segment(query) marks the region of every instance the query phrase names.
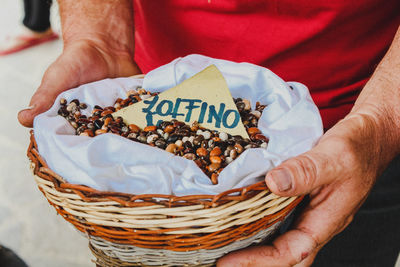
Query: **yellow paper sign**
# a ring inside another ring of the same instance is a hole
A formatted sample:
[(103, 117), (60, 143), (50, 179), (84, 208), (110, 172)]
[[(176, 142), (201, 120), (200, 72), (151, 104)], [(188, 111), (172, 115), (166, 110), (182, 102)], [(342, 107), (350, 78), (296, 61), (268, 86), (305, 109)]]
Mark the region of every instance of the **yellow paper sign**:
[(247, 132), (241, 120), (240, 115), (233, 100), (226, 82), (220, 71), (213, 65), (212, 65), (174, 87), (163, 92), (156, 96), (146, 99), (115, 112), (112, 116), (121, 116), (126, 124), (135, 124), (142, 128), (152, 125), (156, 125), (162, 121), (168, 121), (175, 119), (189, 124), (196, 121), (203, 127), (221, 132), (225, 132), (234, 135), (239, 135), (244, 138), (248, 138)]

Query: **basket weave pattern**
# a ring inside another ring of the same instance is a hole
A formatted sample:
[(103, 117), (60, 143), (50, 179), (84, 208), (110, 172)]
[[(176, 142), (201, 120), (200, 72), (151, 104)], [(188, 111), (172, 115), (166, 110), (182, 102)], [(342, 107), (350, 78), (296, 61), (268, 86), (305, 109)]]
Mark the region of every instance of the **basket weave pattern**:
[[(180, 253), (187, 253), (194, 251), (224, 249), (230, 244), (239, 242), (243, 240), (250, 240), (246, 246), (256, 241), (248, 239), (259, 234), (264, 237), (272, 230), (271, 226), (283, 220), (296, 205), (301, 201), (302, 197), (280, 197), (270, 193), (264, 181), (242, 188), (230, 190), (217, 195), (198, 195), (180, 196), (153, 194), (132, 195), (124, 193), (99, 191), (86, 186), (68, 183), (61, 177), (48, 168), (47, 164), (39, 154), (33, 133), (31, 131), (31, 141), (27, 152), (38, 187), (50, 203), (64, 219), (71, 223), (80, 231), (88, 236), (91, 241), (91, 248), (100, 266), (126, 266), (123, 259), (119, 259), (122, 263), (117, 263), (118, 259), (108, 253), (111, 247), (114, 252), (118, 250), (119, 245), (124, 246), (123, 251), (136, 248), (149, 249), (174, 252), (174, 258)], [(106, 259), (114, 257), (113, 265)], [(105, 243), (109, 243), (108, 248), (101, 249)], [(222, 255), (233, 249), (227, 249)], [(205, 261), (198, 264), (206, 264)]]

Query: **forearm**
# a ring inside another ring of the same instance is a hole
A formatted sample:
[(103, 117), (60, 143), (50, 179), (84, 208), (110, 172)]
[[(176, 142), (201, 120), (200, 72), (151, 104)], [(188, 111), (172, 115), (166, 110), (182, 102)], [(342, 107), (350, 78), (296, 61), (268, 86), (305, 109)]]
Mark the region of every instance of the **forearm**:
[[(370, 146), (364, 153), (375, 153), (375, 161), (382, 161), (382, 166), (378, 166), (381, 170), (393, 157), (400, 153), (400, 28), (399, 28), (390, 48), (376, 69), (373, 75), (360, 94), (351, 112), (346, 118), (363, 117), (360, 121), (361, 127), (365, 124), (367, 129), (359, 134), (367, 134), (369, 145)], [(364, 123), (368, 121), (371, 123)]]
[(133, 59), (134, 51), (134, 36), (133, 13), (132, 0), (87, 0), (83, 1), (63, 0), (59, 0), (59, 4), (63, 38), (65, 47), (74, 42), (83, 40), (85, 41), (94, 42), (102, 48), (108, 54), (128, 55)]

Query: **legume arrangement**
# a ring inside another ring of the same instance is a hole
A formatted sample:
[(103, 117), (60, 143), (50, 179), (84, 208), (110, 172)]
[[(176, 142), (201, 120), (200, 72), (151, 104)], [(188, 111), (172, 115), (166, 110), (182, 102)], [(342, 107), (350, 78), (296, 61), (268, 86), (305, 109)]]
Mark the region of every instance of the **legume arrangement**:
[(158, 94), (159, 93), (151, 93), (142, 88), (137, 88), (137, 90), (131, 90), (127, 92), (127, 98), (124, 99), (118, 98), (113, 106), (103, 107), (95, 105), (89, 117), (80, 112), (88, 107), (85, 103), (81, 103), (78, 99), (74, 99), (68, 103), (66, 99), (61, 98), (58, 114), (67, 119), (67, 120), (75, 130), (76, 135), (92, 137), (106, 133), (113, 133), (127, 138), (131, 140), (159, 148), (178, 156), (194, 161), (197, 165), (211, 180), (213, 184), (218, 184), (218, 176), (223, 169), (247, 149), (260, 147), (266, 148), (269, 140), (260, 131), (257, 127), (258, 121), (266, 105), (262, 105), (257, 101), (255, 110), (251, 110), (251, 104), (249, 100), (240, 98), (233, 98), (237, 107), (244, 125), (250, 138), (244, 138), (238, 135), (233, 136), (224, 132), (220, 132), (203, 128), (196, 122), (189, 125), (177, 120), (165, 121), (156, 126), (148, 126), (143, 129), (134, 124), (126, 125), (121, 117), (113, 118), (112, 113), (133, 104)]

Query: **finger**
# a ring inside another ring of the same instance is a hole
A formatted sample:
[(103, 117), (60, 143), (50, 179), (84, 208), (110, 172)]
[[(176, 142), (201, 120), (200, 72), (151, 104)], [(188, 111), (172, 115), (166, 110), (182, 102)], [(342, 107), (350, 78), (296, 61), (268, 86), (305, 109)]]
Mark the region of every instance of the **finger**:
[(312, 192), (312, 197), (309, 204), (299, 217), (291, 230), (280, 236), (269, 246), (254, 247), (229, 254), (218, 261), (219, 266), (292, 266), (301, 263), (305, 266), (313, 260), (313, 258), (320, 248), (325, 244), (336, 234), (343, 230), (352, 221), (352, 216), (358, 208), (361, 202), (353, 200), (355, 187), (350, 186), (344, 182), (335, 188), (328, 186), (317, 191)]
[(315, 258), (319, 251), (319, 249), (317, 248), (313, 250), (313, 252), (300, 262), (297, 264), (293, 266), (295, 267), (307, 267), (311, 266), (314, 261)]
[(322, 138), (318, 145), (308, 152), (288, 160), (272, 170), (266, 176), (265, 181), (272, 192), (281, 196), (289, 196), (306, 194), (323, 185), (328, 184), (335, 180), (343, 178), (336, 175), (339, 173), (345, 176), (347, 167), (352, 161), (352, 154), (345, 142), (344, 138), (332, 137)]
[(309, 255), (310, 255), (317, 245), (316, 241), (308, 234), (299, 230), (293, 230), (278, 238), (274, 241), (273, 246), (260, 246), (231, 253), (219, 260), (217, 264), (218, 267), (239, 266), (263, 266), (274, 267), (292, 266), (300, 262)]

